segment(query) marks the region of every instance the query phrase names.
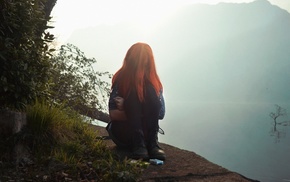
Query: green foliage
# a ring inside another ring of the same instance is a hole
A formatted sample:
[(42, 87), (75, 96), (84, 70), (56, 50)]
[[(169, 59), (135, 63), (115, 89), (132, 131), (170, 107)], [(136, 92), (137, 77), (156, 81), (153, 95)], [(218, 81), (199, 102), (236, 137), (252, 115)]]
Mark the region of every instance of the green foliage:
[(46, 91), (46, 86), (48, 79), (48, 71), (50, 66), (48, 60), (48, 56), (50, 53), (48, 43), (54, 39), (54, 36), (44, 31), (48, 28), (47, 23), (48, 20), (45, 17), (44, 8), (44, 2), (47, 0), (0, 0), (0, 7), (1, 11), (0, 16), (0, 94), (0, 108), (2, 107), (23, 108), (24, 105), (31, 102), (38, 96), (44, 95)]
[(68, 137), (69, 133), (67, 130), (69, 130), (72, 124), (76, 124), (76, 128), (78, 123), (82, 120), (70, 111), (71, 115), (68, 115), (68, 111), (64, 112), (66, 110), (61, 106), (56, 106), (50, 105), (44, 102), (37, 102), (33, 105), (29, 105), (26, 109), (27, 117), (27, 126), (23, 132), (24, 136), (28, 138), (31, 145), (33, 149), (43, 149), (61, 142)]
[[(3, 162), (11, 161), (9, 153), (14, 143), (23, 143), (28, 145), (36, 163), (40, 166), (40, 171), (46, 170), (54, 178), (57, 171), (44, 163), (55, 163), (63, 165), (61, 169), (73, 176), (76, 181), (92, 179), (102, 181), (135, 181), (142, 170), (141, 165), (131, 163), (127, 160), (119, 161), (98, 136), (91, 128), (86, 119), (72, 110), (78, 107), (93, 108), (104, 110), (110, 86), (103, 78), (112, 76), (107, 72), (94, 72), (93, 65), (97, 60), (87, 58), (78, 48), (70, 44), (62, 46), (56, 55), (52, 55), (53, 49), (49, 49), (49, 44), (54, 40), (54, 36), (44, 30), (52, 27), (47, 26), (49, 12), (45, 12), (47, 0), (0, 0), (0, 109), (6, 107), (26, 110), (27, 116), (27, 124), (20, 133), (6, 139), (0, 137), (0, 162), (0, 181), (5, 180), (2, 176), (15, 168)], [(28, 174), (26, 171), (21, 180), (36, 181), (40, 174)], [(37, 98), (49, 98), (51, 102), (34, 102)], [(14, 175), (7, 175), (10, 181), (13, 177)]]
[(99, 110), (108, 109), (104, 106), (106, 106), (108, 96), (110, 89), (110, 84), (104, 80), (107, 78), (111, 78), (111, 75), (107, 72), (98, 72), (94, 70), (93, 66), (97, 61), (93, 58), (87, 58), (83, 52), (78, 48), (71, 44), (63, 45), (61, 47), (57, 52), (57, 55), (52, 57), (51, 61), (53, 65), (51, 72), (52, 83), (51, 88), (52, 92), (50, 96), (53, 101), (58, 103), (62, 102), (66, 102), (68, 106), (79, 109), (87, 107), (88, 108), (95, 108)]
[[(36, 157), (35, 162), (41, 166), (41, 171), (43, 170), (47, 171), (47, 175), (52, 176), (56, 175), (59, 171), (63, 171), (76, 181), (87, 180), (89, 179), (103, 181), (136, 181), (145, 167), (140, 160), (133, 163), (126, 159), (121, 161), (109, 150), (102, 140), (99, 139), (98, 133), (93, 131), (89, 124), (85, 121), (83, 117), (75, 112), (63, 106), (51, 105), (44, 102), (36, 102), (35, 104), (27, 107), (27, 126), (18, 134), (14, 137), (16, 142), (27, 143), (31, 150), (32, 156)], [(24, 180), (31, 179), (33, 182), (38, 174), (25, 174)], [(0, 139), (0, 143), (4, 146), (7, 146), (5, 142)], [(7, 156), (1, 151), (0, 153), (2, 157)], [(6, 168), (2, 168), (0, 164), (0, 170), (6, 170)], [(0, 174), (0, 180), (4, 180)], [(47, 166), (44, 164), (50, 164)]]
[(92, 164), (95, 170), (99, 171), (104, 174), (104, 181), (131, 181), (133, 182), (137, 180), (136, 175), (136, 170), (142, 170), (142, 168), (147, 168), (147, 166), (144, 166), (142, 161), (137, 161), (133, 163), (132, 164), (131, 160), (126, 159), (123, 161), (117, 161), (112, 158), (109, 158), (109, 160), (97, 160)]

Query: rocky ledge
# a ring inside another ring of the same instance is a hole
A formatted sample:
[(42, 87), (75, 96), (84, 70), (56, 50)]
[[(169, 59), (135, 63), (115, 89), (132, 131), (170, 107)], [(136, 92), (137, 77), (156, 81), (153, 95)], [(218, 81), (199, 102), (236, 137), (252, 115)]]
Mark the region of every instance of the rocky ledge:
[[(140, 181), (149, 182), (153, 181), (164, 182), (168, 181), (172, 182), (179, 181), (210, 182), (252, 182), (257, 180), (250, 179), (240, 174), (231, 171), (211, 162), (195, 153), (162, 143), (161, 142), (161, 146), (165, 151), (167, 156), (166, 160), (163, 165), (151, 165), (144, 171)], [(129, 151), (119, 149), (115, 145), (110, 139), (105, 140), (107, 146), (116, 152), (120, 157), (124, 157), (129, 154)], [(93, 126), (94, 130), (98, 131), (101, 136), (108, 136), (107, 132), (104, 127), (97, 126)]]

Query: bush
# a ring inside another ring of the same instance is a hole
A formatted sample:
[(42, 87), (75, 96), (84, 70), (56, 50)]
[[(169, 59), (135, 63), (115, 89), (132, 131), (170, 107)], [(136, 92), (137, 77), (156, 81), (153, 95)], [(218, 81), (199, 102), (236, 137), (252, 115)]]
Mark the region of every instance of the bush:
[[(106, 146), (97, 133), (92, 130), (88, 121), (80, 115), (73, 111), (62, 106), (51, 105), (44, 102), (37, 102), (27, 107), (27, 125), (20, 133), (15, 136), (13, 140), (19, 143), (26, 143), (29, 147), (31, 151), (31, 156), (35, 157), (33, 160), (36, 165), (28, 166), (26, 170), (20, 170), (26, 172), (20, 172), (14, 177), (13, 173), (14, 167), (5, 164), (0, 166), (0, 171), (7, 176), (11, 176), (8, 178), (0, 177), (0, 181), (23, 179), (35, 181), (39, 180), (40, 176), (45, 176), (52, 181), (57, 180), (61, 181), (65, 178), (70, 178), (74, 181), (86, 180), (115, 181), (136, 181), (142, 170), (141, 162), (133, 163), (126, 159), (121, 162)], [(4, 158), (5, 154), (0, 152), (2, 157), (1, 161), (6, 162), (10, 160)], [(6, 142), (0, 140), (1, 145), (7, 146)], [(8, 152), (8, 149), (2, 151)], [(6, 141), (11, 143), (11, 140)], [(42, 174), (44, 170), (46, 173)]]
[(54, 36), (45, 31), (50, 26), (47, 26), (47, 19), (44, 10), (44, 4), (45, 0), (37, 0), (33, 1), (27, 0), (19, 0), (15, 1), (5, 0), (0, 0), (0, 7), (1, 11), (0, 16), (0, 94), (0, 108), (6, 107), (19, 109), (24, 107), (28, 103), (32, 102), (36, 97), (45, 95), (46, 91), (46, 86), (48, 82), (48, 70), (50, 66), (48, 59), (48, 56), (50, 52), (48, 44), (50, 42), (54, 39)]
[(81, 114), (96, 119), (106, 121), (106, 118), (101, 116), (107, 113), (107, 104), (111, 85), (105, 80), (110, 80), (112, 75), (107, 72), (94, 71), (94, 67), (97, 62), (95, 58), (87, 58), (85, 54), (77, 47), (71, 44), (67, 44), (61, 46), (59, 50), (55, 51), (55, 54), (52, 56), (51, 61), (52, 66), (51, 73), (51, 82), (54, 83), (50, 85), (50, 98), (53, 102), (62, 103), (66, 103), (67, 106), (72, 108), (77, 111)]

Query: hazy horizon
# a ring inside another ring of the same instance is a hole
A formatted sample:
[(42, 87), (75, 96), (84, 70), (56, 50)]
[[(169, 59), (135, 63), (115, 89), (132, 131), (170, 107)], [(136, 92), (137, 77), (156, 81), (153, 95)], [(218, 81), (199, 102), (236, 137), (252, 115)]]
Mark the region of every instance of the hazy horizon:
[(169, 100), (178, 97), (183, 100), (186, 94), (179, 95), (180, 91), (190, 84), (185, 93), (195, 91), (190, 100), (209, 102), (273, 102), (277, 100), (286, 102), (290, 100), (290, 90), (288, 82), (289, 72), (285, 70), (289, 65), (289, 48), (290, 14), (264, 0), (245, 4), (219, 4), (215, 6), (199, 4), (188, 6), (172, 14), (153, 28), (145, 37), (134, 24), (126, 23), (115, 25), (101, 25), (84, 29), (76, 30), (67, 41), (76, 45), (89, 57), (95, 57), (97, 61), (96, 69), (115, 73), (120, 67), (126, 52), (131, 45), (143, 39), (152, 47), (156, 61), (157, 69), (165, 88), (165, 94)]
[[(234, 3), (220, 3), (215, 5), (203, 4), (193, 4), (181, 7), (173, 6), (175, 1), (171, 1), (162, 13), (157, 16), (155, 22), (151, 24), (152, 17), (148, 17), (149, 21), (145, 21), (146, 15), (143, 10), (133, 18), (141, 17), (142, 26), (134, 21), (119, 21), (123, 16), (118, 17), (118, 23), (110, 21), (108, 23), (98, 22), (90, 27), (84, 25), (93, 20), (93, 12), (83, 13), (88, 22), (77, 22), (83, 19), (74, 19), (62, 25), (65, 30), (70, 29), (66, 41), (79, 47), (87, 56), (96, 58), (97, 62), (95, 69), (99, 71), (108, 71), (113, 74), (119, 69), (128, 48), (133, 44), (139, 41), (147, 42), (153, 50), (159, 75), (163, 84), (166, 107), (166, 116), (160, 123), (160, 127), (165, 130), (166, 135), (160, 137), (160, 141), (172, 145), (188, 150), (193, 151), (209, 160), (230, 170), (244, 175), (250, 178), (268, 182), (290, 180), (288, 168), (290, 167), (289, 146), (290, 137), (286, 136), (289, 126), (277, 126), (281, 131), (285, 131), (285, 136), (278, 145), (273, 142), (273, 134), (269, 135), (269, 130), (273, 128), (273, 120), (268, 114), (275, 111), (276, 104), (284, 108), (289, 112), (290, 108), (290, 33), (290, 13), (264, 0), (259, 0), (254, 2), (238, 4)], [(111, 7), (105, 5), (103, 15), (111, 14), (108, 20), (118, 15), (112, 13), (114, 9), (105, 9)], [(279, 118), (279, 121), (289, 121), (289, 116)], [(120, 12), (127, 4), (121, 4), (116, 13)], [(69, 12), (66, 18), (71, 18)], [(129, 15), (133, 11), (127, 10)], [(140, 5), (139, 9), (146, 8)], [(114, 1), (108, 1), (109, 5)], [(193, 1), (181, 1), (185, 3)], [(138, 5), (139, 1), (134, 4)]]
[[(139, 27), (139, 32), (146, 27), (151, 27), (163, 20), (163, 18), (175, 12), (182, 7), (195, 4), (207, 4), (214, 5), (220, 3), (249, 3), (257, 0), (171, 0), (165, 2), (161, 0), (149, 0), (145, 1), (139, 0), (131, 0), (117, 1), (111, 0), (105, 1), (87, 0), (83, 0), (81, 4), (78, 0), (63, 0), (57, 2), (52, 12), (52, 25), (56, 27), (50, 31), (57, 37), (57, 40), (61, 43), (65, 42), (75, 30), (94, 27), (100, 25), (115, 25), (125, 23), (132, 23)], [(267, 0), (272, 4), (277, 6), (289, 12), (290, 14), (290, 1), (280, 0)]]

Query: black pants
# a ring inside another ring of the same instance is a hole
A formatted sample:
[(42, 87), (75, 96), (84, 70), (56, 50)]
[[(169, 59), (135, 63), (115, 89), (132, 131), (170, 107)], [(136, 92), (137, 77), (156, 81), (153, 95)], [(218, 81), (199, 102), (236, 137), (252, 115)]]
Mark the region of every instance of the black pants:
[(109, 128), (109, 133), (113, 136), (111, 136), (116, 145), (123, 147), (129, 147), (129, 146), (133, 147), (137, 145), (144, 146), (150, 145), (151, 140), (157, 139), (157, 133), (159, 128), (158, 119), (160, 109), (161, 105), (159, 98), (154, 89), (151, 85), (146, 86), (144, 94), (145, 96), (144, 102), (140, 102), (138, 98), (136, 90), (132, 90), (127, 97), (124, 102), (124, 109), (127, 117), (127, 121), (112, 121)]

